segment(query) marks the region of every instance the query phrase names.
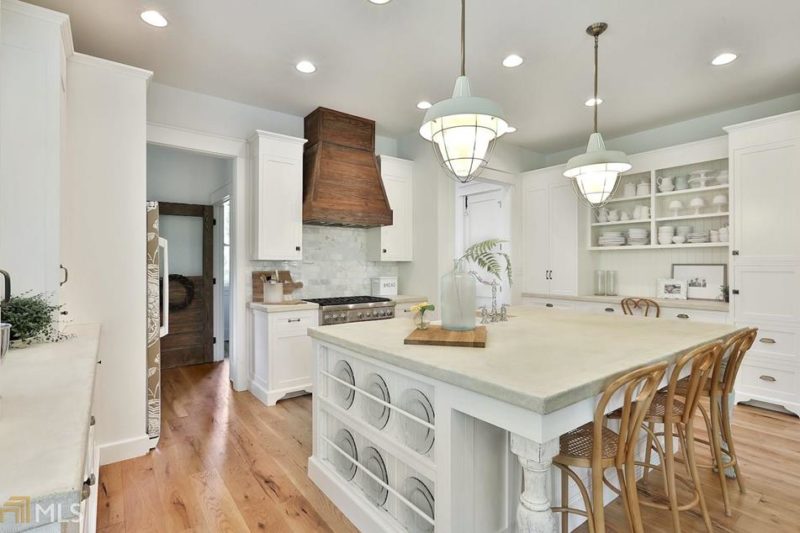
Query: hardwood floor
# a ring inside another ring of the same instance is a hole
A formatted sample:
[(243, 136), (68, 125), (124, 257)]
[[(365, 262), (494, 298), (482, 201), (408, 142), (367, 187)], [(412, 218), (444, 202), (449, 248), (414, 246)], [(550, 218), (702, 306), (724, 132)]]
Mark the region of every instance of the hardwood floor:
[[(269, 410), (248, 392), (233, 392), (229, 385), (227, 363), (164, 369), (162, 383), (162, 435), (159, 447), (146, 456), (102, 467), (100, 473), (98, 523), (99, 532), (223, 532), (227, 531), (302, 532), (350, 532), (356, 530), (306, 476), (306, 461), (311, 452), (311, 400), (309, 395), (283, 401)], [(731, 480), (732, 517), (724, 517), (717, 477), (708, 470), (700, 472), (715, 529), (721, 532), (764, 533), (800, 531), (800, 422), (797, 418), (739, 405), (736, 410), (734, 431), (749, 493), (741, 496)], [(642, 508), (646, 531), (661, 532), (673, 531), (666, 512)], [(620, 503), (614, 502), (607, 507), (608, 532), (628, 531)], [(682, 513), (683, 532), (704, 532), (699, 513)], [(648, 482), (655, 488), (659, 486), (656, 475)], [(708, 458), (707, 451), (699, 449), (699, 457)]]

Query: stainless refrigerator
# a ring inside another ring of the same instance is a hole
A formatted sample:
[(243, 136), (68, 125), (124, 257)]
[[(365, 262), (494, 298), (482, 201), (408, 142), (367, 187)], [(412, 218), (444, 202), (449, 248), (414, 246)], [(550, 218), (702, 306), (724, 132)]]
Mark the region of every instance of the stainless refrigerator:
[(147, 246), (146, 250), (147, 260), (147, 326), (146, 377), (147, 389), (146, 394), (147, 410), (146, 429), (151, 441), (151, 448), (155, 448), (159, 440), (161, 421), (161, 352), (160, 339), (169, 333), (169, 291), (168, 242), (159, 235), (159, 211), (158, 202), (147, 202), (146, 209), (147, 231), (146, 229)]

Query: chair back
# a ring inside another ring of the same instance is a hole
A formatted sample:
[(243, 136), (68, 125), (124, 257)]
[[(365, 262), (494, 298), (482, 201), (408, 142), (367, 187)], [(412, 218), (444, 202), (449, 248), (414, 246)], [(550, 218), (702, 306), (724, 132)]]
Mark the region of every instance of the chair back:
[[(672, 370), (667, 390), (667, 396), (665, 404), (665, 423), (669, 425), (674, 422), (689, 423), (694, 415), (706, 381), (710, 378), (715, 367), (715, 363), (721, 358), (723, 344), (718, 341), (701, 346), (679, 357)], [(674, 408), (676, 392), (681, 375), (687, 366), (690, 368), (685, 396), (681, 397), (680, 401), (684, 402), (684, 407), (682, 415), (676, 421)]]
[(758, 328), (750, 328), (736, 334), (725, 342), (720, 355), (714, 369), (712, 376), (712, 396), (716, 398), (718, 394), (726, 395), (730, 394), (733, 390), (740, 366), (746, 354), (752, 346), (755, 341), (758, 332)]
[(635, 315), (634, 310), (640, 310), (642, 315), (648, 317), (652, 308), (656, 318), (660, 317), (660, 307), (658, 303), (653, 300), (645, 298), (624, 298), (621, 302), (624, 315)]
[(593, 447), (592, 458), (602, 457), (603, 443), (603, 429), (608, 403), (617, 393), (621, 392), (623, 396), (619, 432), (619, 443), (615, 463), (618, 467), (632, 459), (638, 444), (638, 435), (645, 416), (656, 393), (666, 370), (667, 362), (662, 362), (639, 368), (615, 379), (604, 391), (595, 409)]

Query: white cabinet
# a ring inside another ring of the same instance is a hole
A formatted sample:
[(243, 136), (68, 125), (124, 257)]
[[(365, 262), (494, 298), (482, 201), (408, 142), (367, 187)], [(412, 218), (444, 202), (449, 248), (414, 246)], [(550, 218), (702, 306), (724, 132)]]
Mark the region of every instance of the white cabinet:
[(262, 131), (257, 131), (250, 139), (250, 153), (252, 164), (252, 239), (252, 260), (302, 260), (302, 238), (303, 146), (306, 140)]
[(556, 295), (576, 295), (578, 291), (578, 201), (569, 181), (562, 176), (562, 166), (529, 172), (523, 175), (523, 292)]
[(393, 225), (368, 229), (368, 248), (370, 259), (374, 261), (413, 261), (413, 161), (405, 160), (387, 156), (380, 156), (381, 176), (390, 206), (393, 212)]
[(273, 406), (282, 398), (288, 394), (303, 391), (311, 392), (312, 384), (312, 367), (311, 339), (307, 333), (308, 328), (318, 326), (318, 310), (275, 312), (265, 311), (266, 307), (253, 305), (254, 357), (250, 391), (264, 403), (269, 406)]
[(794, 112), (725, 128), (729, 134), (730, 161), (734, 211), (734, 246), (731, 283), (734, 320), (738, 327), (759, 327), (759, 337), (743, 363), (736, 387), (738, 401), (752, 399), (779, 404), (800, 415), (800, 348), (797, 341), (800, 330), (800, 241), (795, 234), (800, 224), (800, 211), (796, 207), (795, 200), (800, 193), (800, 180), (795, 179), (800, 173), (800, 112)]
[(3, 151), (0, 160), (0, 268), (8, 271), (13, 279), (12, 291), (16, 294), (28, 292), (53, 294), (56, 302), (60, 279), (60, 183), (63, 165), (66, 88), (66, 56), (72, 52), (72, 43), (66, 37), (69, 33), (67, 16), (22, 2), (10, 0), (2, 2), (0, 64), (2, 79), (0, 87), (0, 145)]

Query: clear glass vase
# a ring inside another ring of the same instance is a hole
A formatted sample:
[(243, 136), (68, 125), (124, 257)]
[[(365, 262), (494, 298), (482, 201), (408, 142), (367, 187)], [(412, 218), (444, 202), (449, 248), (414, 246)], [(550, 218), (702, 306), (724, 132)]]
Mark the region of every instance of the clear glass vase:
[(475, 329), (476, 315), (476, 281), (473, 275), (456, 265), (453, 271), (449, 272), (442, 277), (441, 309), (442, 329), (456, 331), (467, 331)]

